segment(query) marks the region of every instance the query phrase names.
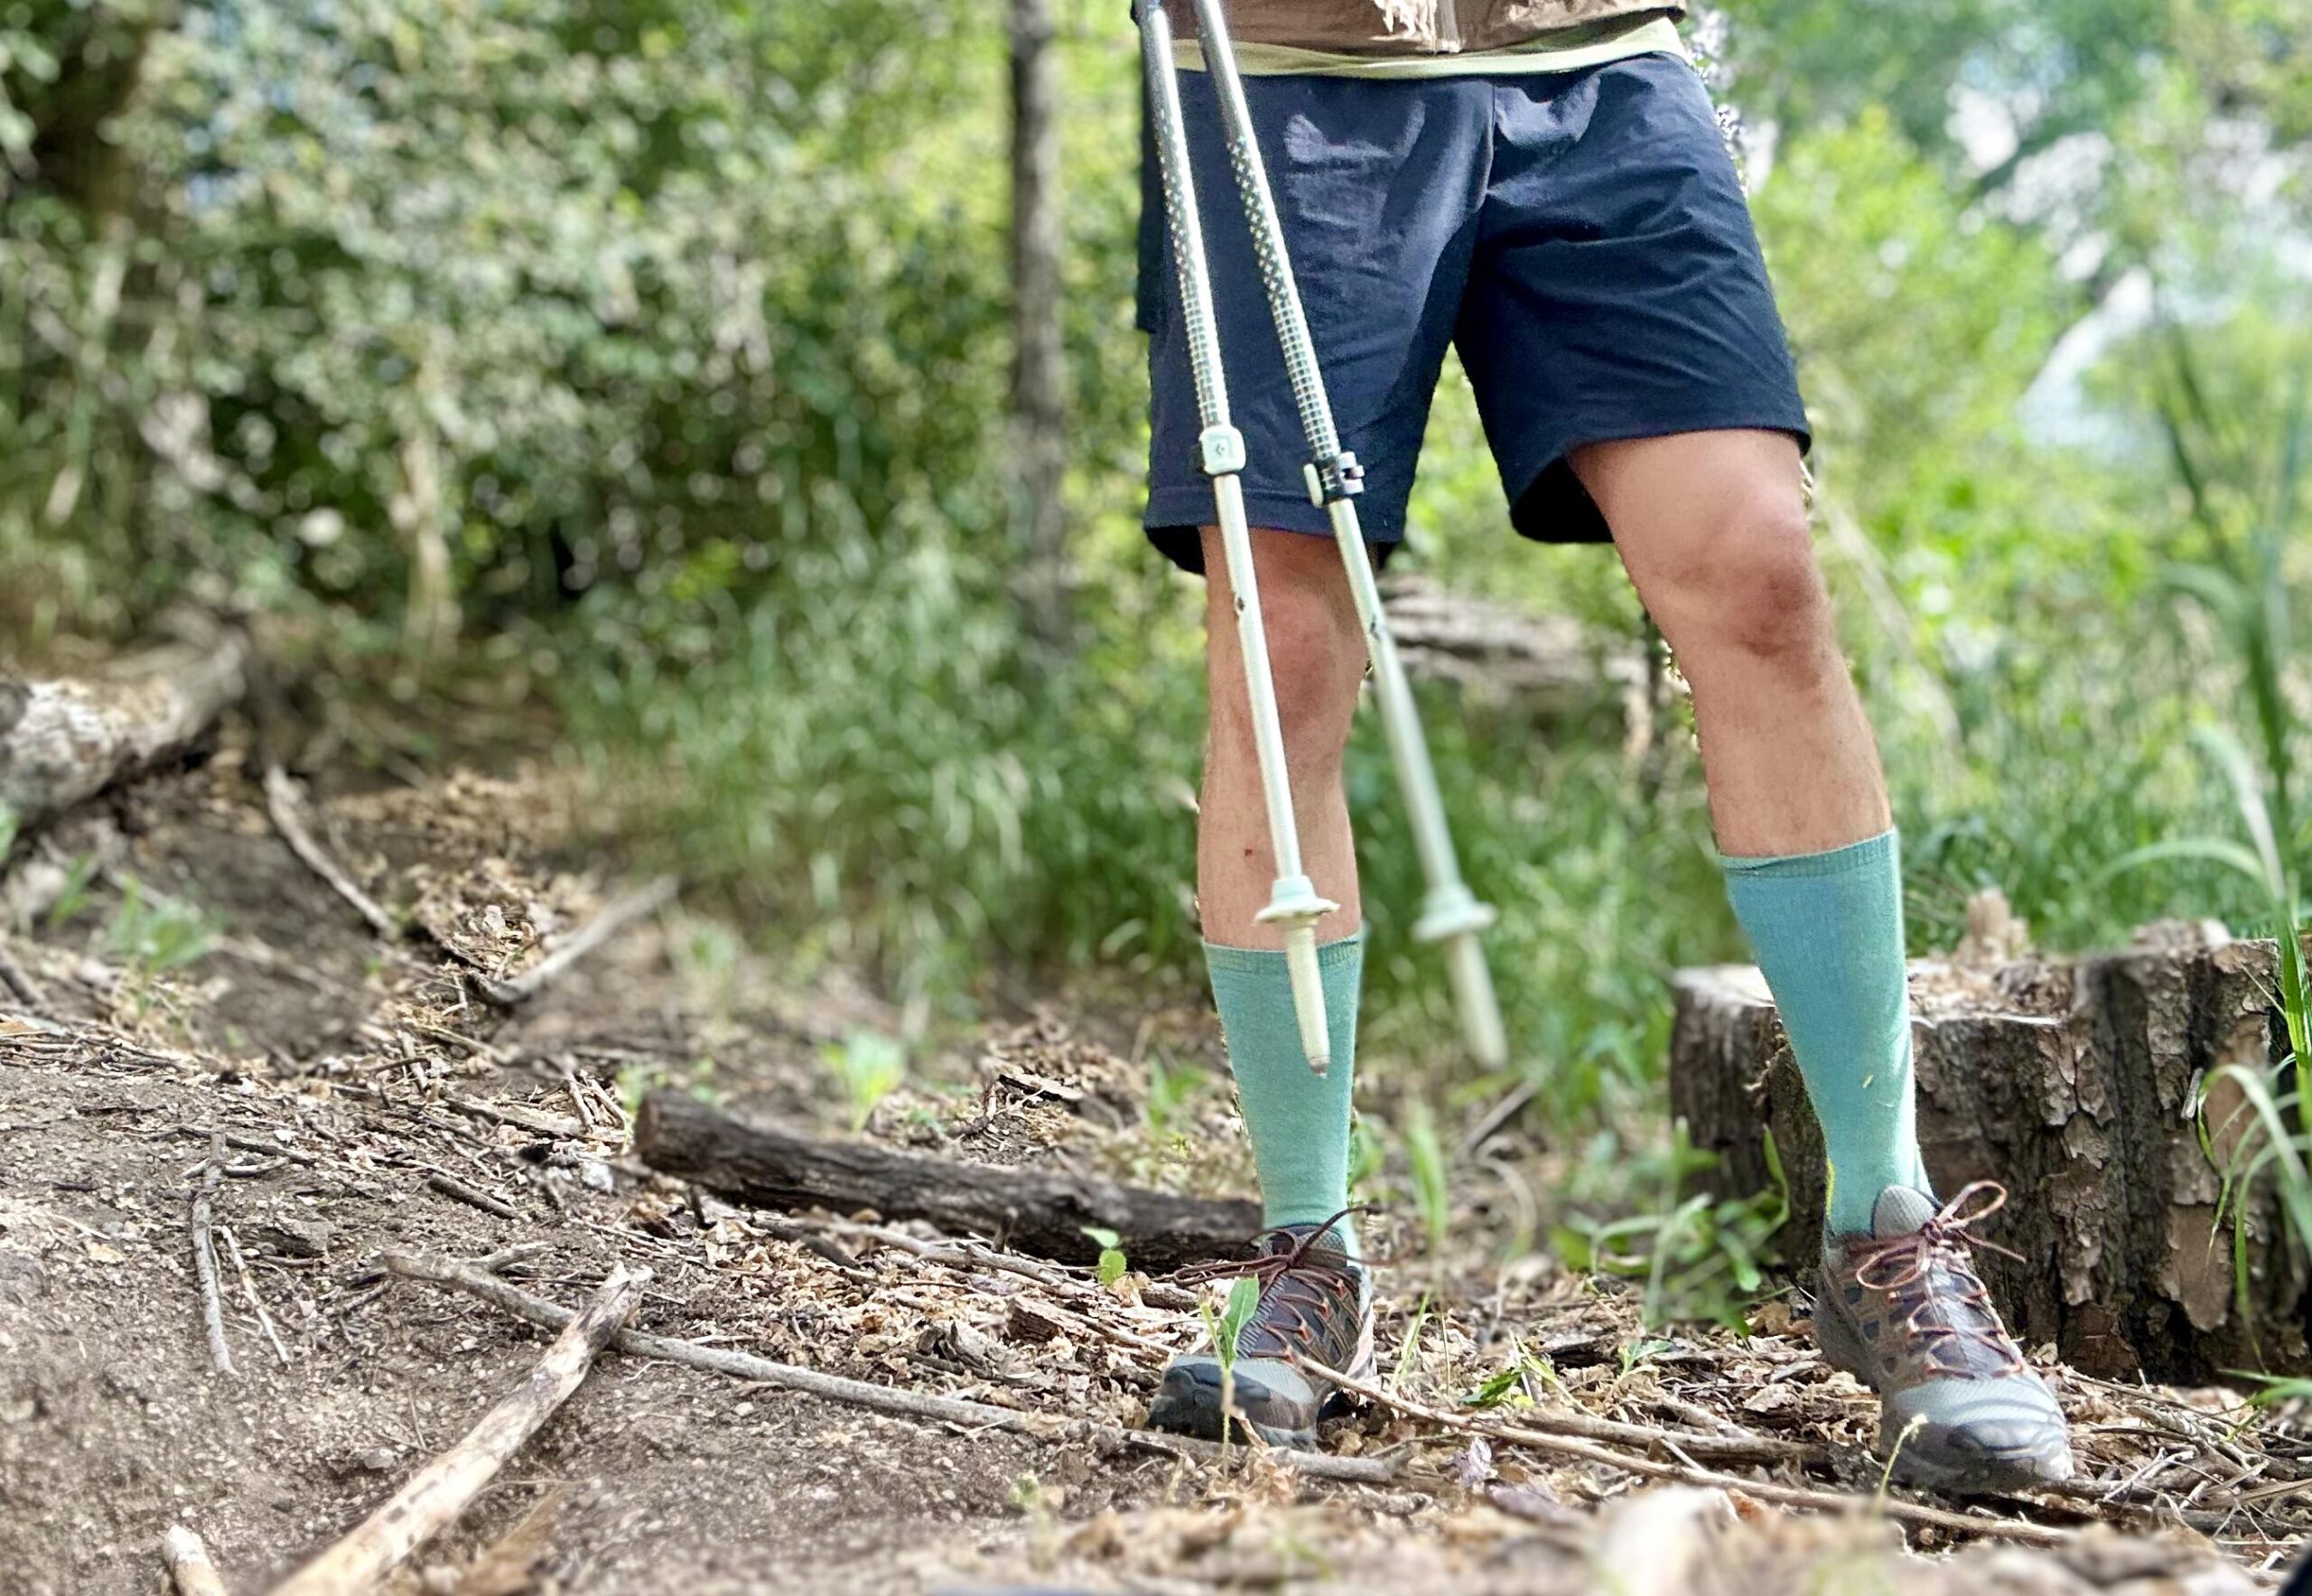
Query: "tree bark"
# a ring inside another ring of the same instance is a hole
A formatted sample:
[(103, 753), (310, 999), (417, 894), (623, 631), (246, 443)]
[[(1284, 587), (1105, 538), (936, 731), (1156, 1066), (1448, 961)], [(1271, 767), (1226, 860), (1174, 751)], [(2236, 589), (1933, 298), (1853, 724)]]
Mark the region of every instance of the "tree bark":
[(1087, 1227), (1114, 1231), (1132, 1265), (1156, 1271), (1201, 1259), (1235, 1255), (1262, 1224), (1260, 1209), (1249, 1200), (1198, 1199), (1134, 1188), (1073, 1171), (974, 1165), (882, 1149), (863, 1143), (823, 1141), (774, 1126), (736, 1120), (678, 1093), (658, 1092), (646, 1098), (635, 1129), (636, 1155), (660, 1171), (695, 1181), (735, 1200), (769, 1209), (822, 1208), (843, 1214), (870, 1209), (889, 1219), (920, 1218), (950, 1230), (975, 1232), (1015, 1249), (1067, 1263), (1095, 1263), (1102, 1246), (1085, 1233)]
[(183, 756), (243, 692), (247, 646), (238, 635), (228, 631), (204, 648), (162, 650), (115, 676), (99, 678), (28, 681), (0, 677), (0, 804), (28, 829), (117, 783)]
[(1017, 482), (1027, 556), (1022, 594), (1031, 633), (1049, 649), (1065, 648), (1070, 632), (1070, 579), (1064, 497), (1067, 451), (1060, 274), (1063, 238), (1059, 211), (1053, 0), (1011, 0), (1011, 145), (1014, 356), (1012, 397)]
[[(2226, 1165), (2255, 1132), (2234, 1084), (2213, 1078), (2227, 1063), (2268, 1069), (2280, 1055), (2273, 943), (2148, 947), (2073, 960), (2027, 958), (1972, 967), (1925, 960), (1911, 966), (1919, 1137), (1938, 1190), (1947, 1194), (1979, 1178), (2000, 1181), (2011, 1198), (1987, 1232), (2024, 1256), (2020, 1264), (1985, 1251), (1977, 1261), (2011, 1328), (2028, 1344), (2054, 1343), (2068, 1364), (2101, 1377), (2196, 1383), (2243, 1369), (2312, 1371), (2312, 1261), (2287, 1229), (2268, 1175), (2248, 1199), (2242, 1265), (2235, 1277), (2231, 1219), (2216, 1224)], [(1670, 1065), (1672, 1102), (1700, 1149), (1718, 1155), (1717, 1190), (1735, 1195), (1771, 1185), (1762, 1132), (1771, 1132), (1792, 1198), (1786, 1249), (1802, 1267), (1810, 1264), (1824, 1204), (1821, 1136), (1759, 974), (1745, 966), (1680, 972)]]

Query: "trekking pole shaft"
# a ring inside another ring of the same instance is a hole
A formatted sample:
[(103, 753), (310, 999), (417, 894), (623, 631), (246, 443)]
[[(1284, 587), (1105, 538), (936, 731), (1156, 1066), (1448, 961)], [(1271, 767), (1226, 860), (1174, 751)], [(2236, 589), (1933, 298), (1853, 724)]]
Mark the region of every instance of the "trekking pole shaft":
[(1204, 65), (1214, 84), (1223, 116), (1230, 163), (1237, 182), (1285, 365), (1311, 456), (1308, 470), (1310, 497), (1326, 508), (1367, 643), (1380, 711), (1428, 890), (1415, 937), (1446, 943), (1448, 966), (1466, 1037), (1476, 1058), (1488, 1068), (1506, 1062), (1506, 1043), (1498, 1004), (1478, 938), (1496, 916), (1471, 893), (1460, 873), (1415, 702), (1392, 638), (1352, 498), (1362, 486), (1361, 468), (1340, 445), (1219, 1), (1194, 0)]
[(1145, 0), (1142, 14), (1142, 53), (1188, 356), (1203, 426), (1199, 441), (1203, 469), (1213, 484), (1217, 523), (1234, 603), (1254, 741), (1276, 872), (1270, 903), (1255, 919), (1282, 926), (1294, 1006), (1305, 1059), (1318, 1076), (1329, 1069), (1329, 1035), (1315, 939), (1315, 921), (1338, 906), (1318, 896), (1304, 869), (1241, 483), (1244, 443), (1232, 424), (1179, 92), (1170, 19), (1161, 0)]

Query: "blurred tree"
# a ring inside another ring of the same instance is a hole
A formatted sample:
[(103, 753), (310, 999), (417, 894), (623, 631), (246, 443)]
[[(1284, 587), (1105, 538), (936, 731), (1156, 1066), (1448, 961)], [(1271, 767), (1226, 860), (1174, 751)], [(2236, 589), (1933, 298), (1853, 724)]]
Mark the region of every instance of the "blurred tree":
[(1010, 37), (1012, 310), (1014, 348), (1012, 397), (1021, 519), (1025, 529), (1021, 585), (1031, 632), (1047, 649), (1064, 647), (1069, 626), (1069, 576), (1065, 501), (1066, 447), (1060, 276), (1062, 250), (1056, 95), (1057, 60), (1051, 0), (1012, 0)]

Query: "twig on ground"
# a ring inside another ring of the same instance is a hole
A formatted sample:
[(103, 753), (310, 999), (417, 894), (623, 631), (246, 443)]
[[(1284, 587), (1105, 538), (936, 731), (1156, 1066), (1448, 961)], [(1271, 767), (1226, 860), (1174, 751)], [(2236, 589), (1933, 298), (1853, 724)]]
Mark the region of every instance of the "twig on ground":
[(253, 1276), (238, 1245), (237, 1237), (229, 1227), (219, 1226), (217, 1229), (236, 1270), (246, 1297), (257, 1319), (264, 1334), (274, 1349), (281, 1364), (285, 1367), (293, 1362), (256, 1287)]
[[(1012, 1409), (834, 1376), (746, 1354), (621, 1329), (611, 1340), (616, 1349), (911, 1419), (1058, 1440), (1078, 1432), (1095, 1441), (1213, 1462), (1221, 1455), (1218, 1446), (1185, 1438), (1067, 1421), (1057, 1415)], [(392, 1274), (464, 1292), (526, 1321), (550, 1327), (568, 1322), (571, 1311), (465, 1265), (424, 1255), (388, 1251), (383, 1259)], [(1272, 1455), (1286, 1468), (1311, 1478), (1370, 1484), (1386, 1483), (1400, 1469), (1396, 1460), (1280, 1451)]]
[(225, 1586), (200, 1536), (187, 1526), (174, 1526), (165, 1532), (162, 1545), (163, 1563), (180, 1596), (228, 1596)]
[(206, 1162), (191, 1200), (190, 1225), (196, 1277), (199, 1285), (209, 1346), (215, 1368), (228, 1377), (236, 1372), (226, 1338), (212, 1231), (212, 1201), (221, 1180), (226, 1155), (224, 1135), (220, 1133), (212, 1135), (210, 1158)]
[(520, 1221), (526, 1217), (508, 1203), (439, 1171), (428, 1174), (425, 1183), (431, 1189), (504, 1219)]
[(1865, 1507), (1899, 1521), (1955, 1534), (1982, 1536), (2034, 1545), (2060, 1545), (2076, 1539), (2076, 1532), (2018, 1521), (1966, 1515), (1891, 1498), (1872, 1501), (1851, 1495), (1729, 1475), (1617, 1451), (1580, 1439), (1527, 1427), (1488, 1424), (1418, 1404), (1302, 1357), (1295, 1360), (1300, 1367), (1347, 1391), (1422, 1423), (1604, 1466), (1627, 1473), (1743, 1493), (1753, 1498), (1802, 1510), (1844, 1513)]
[(486, 1414), (460, 1442), (424, 1467), (352, 1532), (275, 1589), (273, 1596), (347, 1596), (369, 1591), (415, 1548), (453, 1522), (505, 1463), (577, 1389), (603, 1346), (635, 1307), (650, 1275), (617, 1266), (586, 1306), (575, 1313), (530, 1374)]
[(46, 998), (39, 986), (14, 957), (4, 942), (0, 942), (0, 985), (33, 1015), (45, 1016), (48, 1012)]
[[(805, 1215), (786, 1217), (778, 1224), (813, 1227), (892, 1246), (918, 1257), (958, 1268), (983, 1268), (1013, 1274), (1069, 1294), (1099, 1293), (1099, 1289), (1089, 1281), (1058, 1265), (964, 1240), (947, 1244), (928, 1241), (895, 1229), (855, 1221)], [(1151, 1281), (1140, 1291), (1141, 1300), (1152, 1307), (1193, 1310), (1198, 1302), (1195, 1294), (1183, 1287)], [(759, 1215), (747, 1218), (749, 1224), (764, 1225), (765, 1218)]]
[(381, 938), (390, 942), (400, 938), (403, 928), (337, 864), (309, 829), (298, 811), (300, 797), (295, 784), (279, 764), (267, 764), (263, 783), (266, 808), (276, 830), (298, 859), (345, 901), (351, 906)]
[(469, 1115), (528, 1131), (533, 1134), (564, 1140), (583, 1140), (590, 1129), (580, 1122), (519, 1106), (490, 1104), (445, 1096), (441, 1100), (444, 1106)]
[(504, 980), (482, 978), (475, 984), (487, 1001), (502, 1007), (518, 1006), (535, 997), (540, 990), (633, 920), (655, 911), (672, 900), (679, 884), (673, 876), (663, 876), (612, 902), (560, 947), (521, 974)]

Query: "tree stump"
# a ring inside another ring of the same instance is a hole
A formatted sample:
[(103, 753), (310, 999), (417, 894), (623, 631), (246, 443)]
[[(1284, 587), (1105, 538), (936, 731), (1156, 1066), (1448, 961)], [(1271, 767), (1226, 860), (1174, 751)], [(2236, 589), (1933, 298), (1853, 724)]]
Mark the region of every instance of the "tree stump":
[[(1981, 966), (1917, 960), (1910, 967), (1920, 1138), (1931, 1174), (1944, 1195), (1978, 1178), (2001, 1182), (2011, 1200), (1984, 1229), (2025, 1262), (1981, 1252), (1981, 1269), (2010, 1326), (2028, 1345), (2053, 1342), (2066, 1363), (2098, 1376), (2196, 1384), (2238, 1370), (2312, 1371), (2312, 1264), (2286, 1227), (2268, 1177), (2248, 1202), (2237, 1276), (2232, 1218), (2216, 1227), (2225, 1167), (2253, 1129), (2234, 1083), (2212, 1078), (2226, 1063), (2266, 1069), (2284, 1054), (2272, 942), (2229, 941), (2189, 927), (2183, 938), (2152, 928), (2137, 948), (2072, 960), (2026, 957)], [(1711, 1180), (1722, 1194), (1748, 1194), (1771, 1185), (1763, 1133), (1770, 1130), (1791, 1191), (1787, 1253), (1809, 1274), (1824, 1205), (1821, 1136), (1762, 979), (1748, 966), (1680, 971), (1670, 1067), (1672, 1104), (1699, 1148), (1719, 1157)]]

